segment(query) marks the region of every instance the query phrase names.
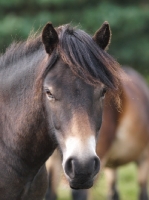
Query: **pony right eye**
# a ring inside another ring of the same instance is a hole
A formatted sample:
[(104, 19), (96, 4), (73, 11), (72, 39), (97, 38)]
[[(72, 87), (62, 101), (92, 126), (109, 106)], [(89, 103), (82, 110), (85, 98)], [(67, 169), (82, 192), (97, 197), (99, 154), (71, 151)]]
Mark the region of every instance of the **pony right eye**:
[(52, 101), (56, 99), (54, 97), (50, 91), (50, 90), (47, 89), (46, 92), (46, 94), (49, 100), (53, 100)]

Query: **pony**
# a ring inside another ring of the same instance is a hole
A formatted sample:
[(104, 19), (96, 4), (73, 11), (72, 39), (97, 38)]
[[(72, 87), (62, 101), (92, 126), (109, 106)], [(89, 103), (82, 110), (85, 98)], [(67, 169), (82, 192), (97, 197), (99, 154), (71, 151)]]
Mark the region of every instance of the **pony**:
[[(114, 106), (114, 102), (112, 98), (109, 98), (108, 94), (105, 95), (104, 105), (103, 112), (103, 119), (100, 131), (99, 138), (97, 142), (97, 146), (96, 151), (101, 160), (101, 168), (104, 169), (105, 167), (105, 173), (107, 181), (107, 200), (119, 200), (120, 196), (117, 187), (117, 168), (126, 164), (130, 162), (135, 162), (138, 168), (138, 182), (140, 190), (139, 189), (138, 198), (140, 200), (148, 200), (147, 186), (149, 170), (149, 128), (148, 124), (149, 114), (149, 90), (148, 86), (142, 76), (137, 72), (133, 69), (129, 67), (124, 67), (123, 69), (127, 75), (127, 79), (121, 79), (121, 83), (120, 88), (121, 92), (120, 96), (121, 104), (121, 110), (119, 110)], [(55, 154), (53, 158), (49, 159), (46, 164), (48, 173), (49, 181), (49, 188), (46, 195), (46, 200), (49, 200), (48, 194), (52, 195), (50, 200), (56, 200), (57, 191), (57, 186), (53, 185), (53, 180), (55, 180), (54, 170), (54, 166), (56, 162), (58, 163), (59, 157)], [(88, 200), (88, 190), (72, 190), (72, 200)], [(57, 177), (59, 172), (57, 170)], [(48, 164), (52, 161), (51, 165)]]
[(117, 88), (119, 84), (121, 71), (118, 63), (108, 54), (103, 50), (108, 46), (110, 39), (110, 27), (106, 21), (93, 37), (81, 30), (70, 25), (65, 25), (55, 28), (51, 23), (47, 23), (43, 29), (42, 33), (30, 38), (23, 42), (13, 43), (0, 58), (0, 157), (0, 196), (1, 200), (14, 200), (19, 199), (26, 200), (40, 200), (44, 197), (47, 186), (47, 174), (45, 166), (45, 162), (57, 147), (59, 148), (62, 156), (62, 162), (63, 168), (71, 188), (80, 189), (92, 187), (95, 178), (100, 168), (100, 161), (95, 151), (98, 134), (102, 120), (102, 112), (104, 97), (107, 90), (112, 94), (118, 95)]

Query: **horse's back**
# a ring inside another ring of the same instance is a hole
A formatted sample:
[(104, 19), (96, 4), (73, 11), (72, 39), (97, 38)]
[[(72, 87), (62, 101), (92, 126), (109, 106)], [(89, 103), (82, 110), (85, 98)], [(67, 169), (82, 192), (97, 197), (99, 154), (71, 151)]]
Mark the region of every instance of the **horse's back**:
[[(125, 81), (122, 82), (124, 91), (126, 93), (125, 98), (127, 99), (128, 105), (130, 104), (132, 108), (134, 104), (134, 106), (138, 106), (138, 109), (136, 110), (136, 107), (135, 108), (135, 110), (138, 111), (140, 116), (143, 118), (142, 120), (138, 120), (142, 122), (142, 123), (146, 123), (146, 121), (148, 122), (149, 110), (149, 88), (143, 77), (141, 75), (131, 68), (124, 68), (126, 73), (127, 73), (129, 79)], [(140, 117), (138, 118), (141, 119)]]

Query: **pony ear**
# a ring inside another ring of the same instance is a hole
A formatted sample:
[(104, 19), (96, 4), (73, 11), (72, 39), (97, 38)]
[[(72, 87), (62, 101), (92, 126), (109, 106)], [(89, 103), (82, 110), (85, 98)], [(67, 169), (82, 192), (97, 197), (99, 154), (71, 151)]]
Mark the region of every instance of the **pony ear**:
[(42, 35), (42, 41), (45, 47), (46, 52), (50, 55), (53, 51), (57, 45), (58, 43), (58, 35), (52, 24), (53, 23), (47, 23), (43, 30)]
[(104, 49), (108, 48), (109, 44), (110, 44), (111, 36), (111, 32), (109, 24), (106, 20), (101, 27), (96, 31), (93, 37), (93, 40), (98, 44), (100, 48)]

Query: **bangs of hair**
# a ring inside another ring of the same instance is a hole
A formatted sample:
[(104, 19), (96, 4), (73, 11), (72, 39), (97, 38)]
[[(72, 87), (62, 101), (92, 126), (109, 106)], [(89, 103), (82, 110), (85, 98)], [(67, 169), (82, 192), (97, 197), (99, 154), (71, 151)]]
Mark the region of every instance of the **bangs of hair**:
[(106, 52), (100, 48), (92, 38), (92, 37), (83, 31), (72, 27), (70, 25), (66, 25), (59, 28), (59, 45), (58, 47), (59, 53), (64, 62), (68, 64), (72, 71), (82, 79), (90, 84), (95, 85), (102, 83), (107, 86), (107, 88), (113, 89), (117, 89), (120, 81), (121, 68), (120, 68), (118, 63)]

